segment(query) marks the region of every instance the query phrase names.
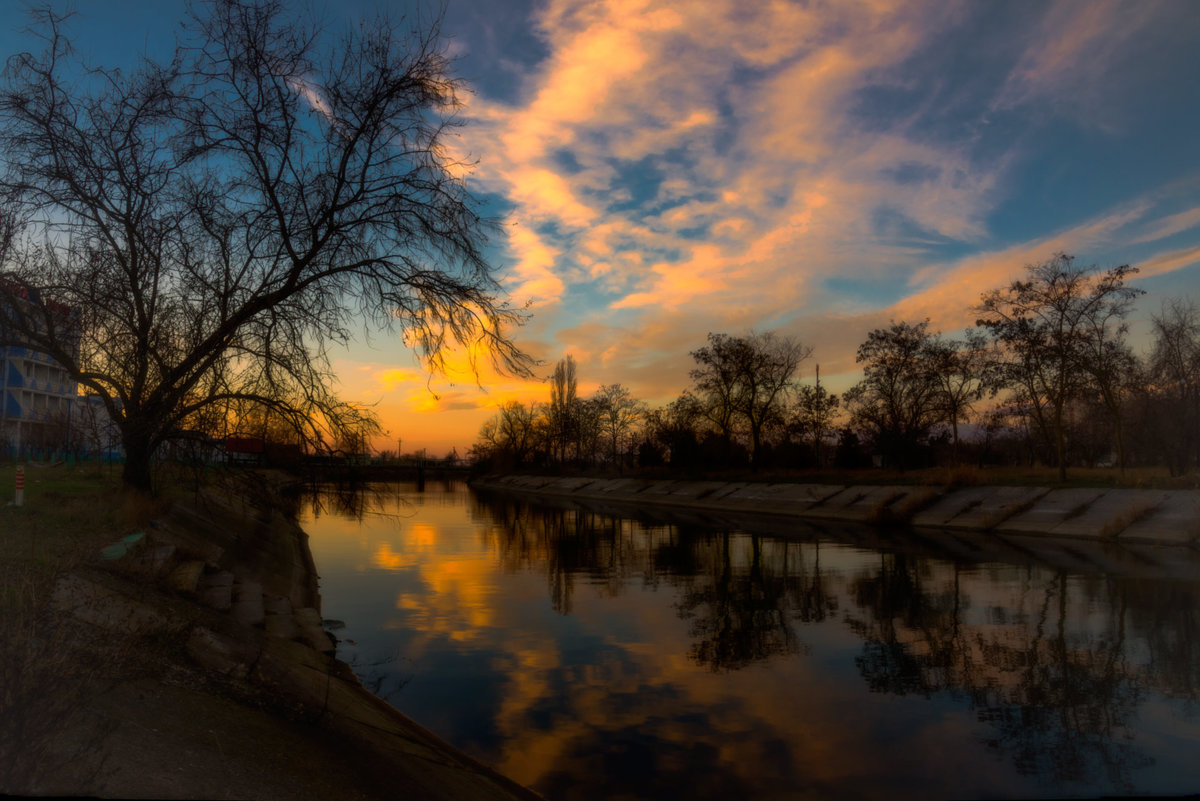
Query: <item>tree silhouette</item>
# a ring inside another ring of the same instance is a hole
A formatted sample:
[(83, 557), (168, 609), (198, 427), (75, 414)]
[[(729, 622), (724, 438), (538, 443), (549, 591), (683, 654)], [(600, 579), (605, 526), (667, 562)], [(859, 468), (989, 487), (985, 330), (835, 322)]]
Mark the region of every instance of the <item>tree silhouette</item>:
[[(233, 401), (257, 401), (318, 443), (326, 432), (361, 427), (363, 413), (333, 395), (327, 348), (348, 341), (363, 322), (400, 333), (436, 370), (448, 345), (457, 341), (509, 371), (526, 372), (529, 363), (504, 332), (521, 317), (503, 303), (482, 249), (487, 229), (447, 147), (461, 85), (451, 75), (436, 25), (407, 35), (381, 18), (335, 41), (318, 24), (290, 16), (280, 1), (213, 0), (185, 24), (183, 43), (165, 64), (146, 60), (134, 73), (74, 66), (62, 18), (46, 10), (37, 14), (45, 52), (11, 58), (0, 100), (0, 189), (8, 216), (2, 278), (33, 302), (5, 304), (11, 323), (0, 337), (47, 352), (102, 401), (124, 440), (126, 485), (149, 490), (151, 457), (158, 445), (202, 410)], [(68, 327), (55, 318), (62, 305), (76, 315)]]
[(608, 442), (611, 462), (615, 466), (619, 466), (619, 447), (621, 442), (628, 437), (634, 425), (644, 415), (644, 404), (634, 398), (628, 389), (619, 384), (601, 386), (596, 396), (595, 410), (597, 414), (600, 429)]
[(752, 464), (757, 465), (764, 432), (768, 425), (782, 420), (788, 397), (793, 388), (794, 377), (801, 363), (811, 355), (811, 349), (788, 337), (778, 337), (772, 332), (735, 337), (725, 334), (709, 333), (707, 345), (691, 353), (698, 366), (690, 372), (705, 414), (716, 426), (726, 442), (730, 441), (739, 422), (744, 424), (750, 439)]
[(1027, 408), (1037, 428), (1052, 447), (1060, 481), (1065, 481), (1067, 467), (1066, 408), (1092, 377), (1103, 376), (1101, 393), (1113, 395), (1110, 405), (1117, 404), (1118, 373), (1125, 358), (1122, 346), (1123, 322), (1133, 298), (1142, 293), (1124, 284), (1138, 270), (1125, 264), (1094, 276), (1094, 268), (1076, 267), (1072, 256), (1062, 253), (1043, 263), (1027, 267), (1027, 278), (984, 294), (977, 310), (983, 315), (978, 321), (1005, 350), (1008, 358), (1002, 363), (1004, 379), (1015, 388), (1014, 400)]
[(892, 322), (888, 328), (873, 330), (858, 350), (856, 361), (864, 364), (862, 380), (848, 391), (843, 398), (856, 424), (869, 433), (888, 461), (902, 468), (912, 465), (917, 449), (939, 418), (939, 384), (932, 357), (931, 348), (935, 340), (926, 320), (915, 325), (904, 322)]
[(1165, 414), (1151, 415), (1152, 427), (1159, 430), (1158, 443), (1172, 476), (1179, 475), (1200, 461), (1200, 311), (1193, 302), (1176, 299), (1165, 304), (1160, 313), (1153, 317), (1155, 339), (1148, 366), (1150, 374), (1158, 386)]

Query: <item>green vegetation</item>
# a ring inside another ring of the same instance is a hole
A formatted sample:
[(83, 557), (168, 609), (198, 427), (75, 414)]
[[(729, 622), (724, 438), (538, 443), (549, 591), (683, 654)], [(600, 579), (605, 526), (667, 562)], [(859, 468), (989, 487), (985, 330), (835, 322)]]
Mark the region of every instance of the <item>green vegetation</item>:
[(56, 576), (93, 557), (100, 548), (132, 530), (146, 518), (146, 502), (121, 493), (119, 475), (83, 468), (27, 466), (25, 470), (25, 495), (23, 507), (14, 507), (15, 465), (0, 465), (0, 583), (0, 615), (6, 622), (5, 629), (18, 618), (28, 620), (46, 601)]

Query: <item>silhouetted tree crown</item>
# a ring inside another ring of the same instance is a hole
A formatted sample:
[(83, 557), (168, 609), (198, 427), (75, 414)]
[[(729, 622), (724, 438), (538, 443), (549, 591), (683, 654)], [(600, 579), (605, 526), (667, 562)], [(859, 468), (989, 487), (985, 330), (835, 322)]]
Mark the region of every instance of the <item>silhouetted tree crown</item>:
[(1052, 448), (1060, 479), (1065, 481), (1067, 465), (1067, 405), (1090, 385), (1101, 394), (1117, 422), (1117, 450), (1122, 451), (1117, 374), (1128, 366), (1124, 319), (1141, 290), (1125, 286), (1127, 281), (1138, 270), (1125, 264), (1097, 274), (1095, 267), (1076, 266), (1074, 257), (1060, 252), (1048, 261), (1028, 267), (1025, 278), (984, 294), (977, 309), (982, 314), (977, 324), (986, 329), (1002, 349), (1001, 380), (1013, 390), (1011, 401), (1024, 407), (1044, 441)]
[(800, 364), (811, 356), (812, 349), (789, 337), (779, 337), (770, 331), (737, 337), (721, 333), (709, 333), (707, 345), (691, 353), (697, 365), (690, 373), (699, 400), (706, 415), (727, 441), (732, 438), (738, 425), (744, 426), (749, 436), (752, 461), (759, 455), (764, 433), (770, 425), (782, 422)]
[(502, 369), (522, 373), (530, 364), (504, 331), (521, 318), (503, 302), (482, 249), (487, 230), (448, 146), (461, 86), (451, 74), (436, 25), (406, 34), (383, 18), (337, 37), (270, 0), (214, 0), (197, 4), (171, 61), (144, 61), (133, 73), (85, 69), (73, 61), (62, 18), (44, 10), (35, 15), (45, 50), (11, 57), (0, 97), (0, 152), (5, 233), (2, 279), (33, 298), (58, 301), (74, 311), (72, 343), (48, 303), (10, 304), (5, 340), (43, 349), (101, 398), (123, 436), (126, 483), (148, 490), (151, 454), (171, 434), (205, 416), (209, 424), (245, 404), (271, 412), (316, 443), (370, 426), (366, 414), (334, 396), (326, 348), (346, 342), (364, 324), (398, 331), (435, 369), (454, 342), (491, 359)]

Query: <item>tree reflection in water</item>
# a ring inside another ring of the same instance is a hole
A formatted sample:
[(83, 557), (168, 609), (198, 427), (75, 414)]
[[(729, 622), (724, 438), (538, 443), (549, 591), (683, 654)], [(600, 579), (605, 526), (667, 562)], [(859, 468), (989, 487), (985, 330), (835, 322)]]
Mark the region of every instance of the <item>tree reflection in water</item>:
[(838, 615), (863, 644), (855, 663), (870, 691), (901, 696), (946, 696), (969, 703), (982, 727), (975, 732), (987, 745), (1007, 755), (1018, 772), (1058, 785), (1104, 777), (1113, 789), (1134, 792), (1133, 772), (1154, 762), (1137, 745), (1133, 726), (1148, 690), (1184, 702), (1189, 714), (1195, 714), (1200, 672), (1197, 584), (1177, 581), (1073, 574), (1038, 565), (975, 565), (927, 555), (880, 551), (874, 566), (851, 571), (822, 569), (820, 540), (797, 541), (649, 520), (640, 523), (580, 507), (531, 506), (508, 497), (483, 495), (478, 519), (492, 521), (487, 533), (506, 569), (544, 572), (555, 610), (569, 615), (578, 581), (614, 597), (632, 582), (676, 588), (678, 614), (689, 623), (692, 660), (714, 671), (733, 671), (770, 658), (804, 653), (802, 627)]
[[(1128, 609), (1123, 582), (1089, 582), (1075, 590), (1083, 599), (1069, 600), (1068, 575), (1025, 568), (1018, 598), (1011, 600), (1016, 616), (994, 608), (986, 625), (963, 626), (962, 613), (971, 600), (962, 591), (960, 565), (954, 565), (952, 584), (929, 587), (930, 561), (883, 554), (877, 571), (853, 579), (852, 586), (860, 616), (846, 620), (863, 639), (863, 655), (855, 661), (872, 691), (929, 696), (940, 691), (966, 697), (980, 721), (989, 725), (988, 745), (1008, 751), (1018, 772), (1059, 783), (1078, 782), (1102, 769), (1112, 787), (1132, 792), (1131, 772), (1151, 762), (1132, 745), (1131, 719), (1135, 716), (1148, 674), (1127, 660), (1125, 628)], [(1091, 626), (1081, 632), (1069, 604), (1078, 603), (1109, 611), (1107, 616), (1088, 615)], [(1111, 594), (1104, 604), (1092, 604), (1096, 591), (1106, 588)]]

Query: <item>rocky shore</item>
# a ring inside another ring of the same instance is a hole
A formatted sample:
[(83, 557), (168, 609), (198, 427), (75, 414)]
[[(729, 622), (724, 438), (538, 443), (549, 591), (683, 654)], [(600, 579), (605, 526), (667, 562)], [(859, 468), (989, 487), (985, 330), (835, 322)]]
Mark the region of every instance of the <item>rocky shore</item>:
[(18, 764), (6, 766), (12, 785), (0, 790), (32, 795), (94, 795), (114, 797), (280, 799), (537, 799), (536, 795), (459, 752), (364, 689), (348, 667), (334, 657), (334, 642), (321, 618), (317, 576), (304, 533), (269, 492), (250, 498), (198, 495), (194, 502), (176, 504), (170, 514), (107, 548), (57, 582), (51, 601), (51, 622), (31, 658), (10, 728), (25, 740)]

